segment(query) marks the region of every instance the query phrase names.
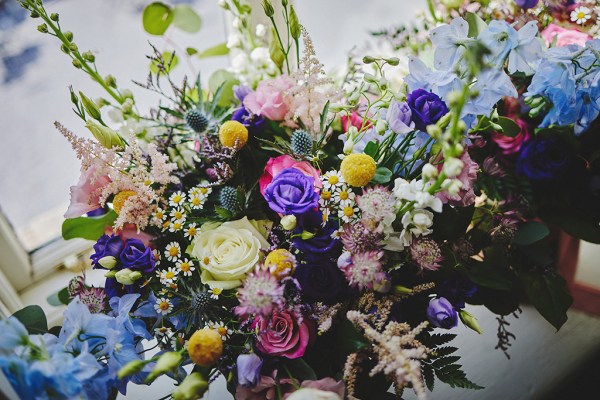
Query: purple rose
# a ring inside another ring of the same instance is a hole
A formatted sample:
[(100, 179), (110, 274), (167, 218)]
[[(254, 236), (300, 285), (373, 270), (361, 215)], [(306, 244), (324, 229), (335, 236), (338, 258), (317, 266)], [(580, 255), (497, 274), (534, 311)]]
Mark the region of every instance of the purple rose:
[(572, 159), (572, 150), (567, 144), (556, 138), (536, 138), (523, 144), (517, 161), (516, 168), (518, 173), (525, 176), (533, 181), (541, 182), (554, 180), (564, 174), (570, 166)]
[(429, 321), (434, 327), (438, 327), (446, 329), (449, 329), (457, 326), (458, 322), (458, 314), (450, 302), (445, 297), (440, 297), (430, 300), (427, 310), (427, 314)]
[(120, 258), (124, 268), (128, 268), (132, 270), (136, 270), (145, 273), (149, 273), (153, 271), (155, 266), (154, 254), (150, 248), (145, 246), (142, 241), (135, 239), (127, 239), (124, 249), (121, 253)]
[(518, 7), (525, 9), (529, 9), (534, 7), (538, 4), (539, 0), (515, 0), (515, 4), (516, 3)]
[(113, 257), (117, 260), (119, 260), (120, 255), (124, 247), (123, 241), (121, 237), (116, 235), (107, 235), (105, 234), (101, 236), (93, 247), (96, 252), (90, 256), (94, 269), (99, 268), (105, 268), (98, 263), (101, 258), (108, 257)]
[[(329, 219), (323, 226), (323, 220), (322, 213), (318, 211), (312, 211), (298, 217), (297, 227), (295, 231), (294, 244), (303, 254), (306, 259), (312, 260), (325, 257), (337, 258), (341, 251), (341, 241), (332, 236), (338, 228), (337, 222)], [(301, 236), (304, 232), (304, 238)]]
[(411, 110), (412, 114), (412, 118), (416, 128), (422, 131), (426, 131), (427, 126), (435, 123), (443, 116), (448, 113), (448, 108), (438, 95), (423, 89), (416, 89), (407, 95), (407, 103)]
[(399, 134), (406, 134), (414, 130), (415, 123), (411, 121), (412, 113), (410, 108), (408, 104), (404, 102), (400, 102), (392, 101), (386, 113), (386, 119), (391, 130)]
[(237, 358), (236, 364), (237, 366), (237, 371), (238, 383), (243, 386), (248, 387), (255, 387), (260, 379), (260, 374), (263, 363), (262, 358), (252, 352), (251, 354), (240, 354)]
[(295, 168), (287, 168), (280, 172), (265, 189), (264, 196), (272, 210), (278, 213), (286, 215), (294, 214), (295, 215), (303, 214), (317, 207), (318, 205), (319, 195), (315, 191), (314, 178), (307, 176), (302, 172)]
[(346, 286), (346, 281), (342, 272), (338, 269), (336, 264), (329, 260), (321, 260), (315, 263), (311, 262), (298, 266), (294, 275), (302, 289), (302, 293), (308, 302), (322, 302), (326, 304), (331, 304), (336, 302)]

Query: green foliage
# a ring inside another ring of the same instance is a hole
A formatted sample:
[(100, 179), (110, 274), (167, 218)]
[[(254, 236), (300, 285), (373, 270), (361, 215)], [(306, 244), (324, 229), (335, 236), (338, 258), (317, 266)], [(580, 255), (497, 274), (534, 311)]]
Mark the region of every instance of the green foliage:
[(51, 305), (57, 307), (63, 305), (68, 305), (70, 301), (70, 297), (67, 286), (57, 292), (54, 293), (47, 297), (47, 302)]
[(174, 17), (173, 9), (168, 5), (161, 2), (153, 2), (144, 8), (142, 16), (142, 22), (145, 31), (150, 34), (160, 36), (164, 34), (173, 21)]
[(453, 207), (447, 204), (443, 206), (442, 213), (436, 213), (434, 216), (434, 226), (436, 226), (433, 235), (436, 240), (456, 240), (464, 235), (472, 219), (475, 208), (474, 206), (464, 207)]
[(385, 167), (378, 167), (372, 180), (373, 182), (381, 184), (384, 184), (389, 183), (392, 177), (392, 171)]
[(520, 225), (514, 239), (514, 243), (520, 245), (529, 245), (539, 241), (546, 237), (549, 233), (549, 229), (543, 224), (535, 221), (529, 221), (525, 223)]
[(469, 26), (468, 37), (475, 38), (483, 31), (487, 28), (487, 25), (483, 19), (476, 14), (468, 12), (466, 16), (466, 20)]
[(180, 4), (173, 7), (173, 20), (172, 22), (174, 26), (183, 31), (190, 33), (194, 33), (199, 31), (202, 25), (202, 21), (200, 16), (187, 4)]
[(600, 227), (598, 224), (597, 219), (591, 218), (586, 213), (580, 213), (576, 210), (567, 210), (564, 209), (560, 210), (545, 211), (541, 214), (541, 218), (547, 223), (558, 226), (568, 234), (585, 241), (597, 244), (600, 244)]
[(563, 324), (567, 321), (567, 311), (571, 305), (573, 300), (567, 289), (565, 280), (560, 276), (556, 274), (547, 272), (541, 273), (536, 271), (532, 272), (519, 271), (518, 275), (521, 286), (530, 301), (545, 319), (553, 325), (558, 331)]
[(217, 102), (218, 106), (225, 107), (230, 105), (234, 98), (233, 86), (239, 84), (239, 80), (238, 80), (229, 72), (223, 69), (219, 69), (212, 74), (209, 79), (208, 85), (211, 92), (217, 94), (218, 91), (220, 95)]
[(26, 328), (30, 334), (43, 334), (48, 332), (48, 328), (47, 321), (45, 314), (41, 307), (37, 305), (30, 305), (14, 313), (12, 316), (19, 320)]
[(152, 60), (149, 68), (152, 73), (157, 74), (159, 73), (159, 61), (163, 65), (165, 69), (164, 73), (169, 73), (177, 66), (179, 62), (179, 58), (177, 56), (174, 52), (163, 52), (161, 56), (162, 56), (162, 60)]
[(67, 219), (63, 222), (62, 229), (62, 235), (65, 240), (76, 238), (81, 238), (95, 241), (103, 235), (107, 226), (111, 226), (117, 218), (117, 214), (112, 210), (107, 213), (98, 217), (80, 217)]
[[(203, 58), (207, 58), (217, 56), (221, 56), (229, 54), (230, 51), (226, 44), (227, 43), (221, 43), (219, 44), (211, 47), (207, 49), (200, 53), (197, 53), (197, 57), (202, 59)], [(188, 53), (189, 55), (189, 50)]]
[(511, 119), (506, 117), (500, 116), (496, 122), (496, 123), (502, 127), (502, 130), (499, 132), (506, 136), (513, 137), (517, 136), (521, 131), (520, 127), (515, 121)]
[(317, 376), (313, 369), (301, 358), (295, 359), (282, 359), (282, 363), (287, 374), (289, 372), (290, 376), (301, 381), (308, 380), (318, 380)]
[(363, 151), (363, 153), (372, 157), (373, 158), (375, 158), (378, 151), (378, 147), (379, 147), (377, 143), (372, 141), (368, 143), (367, 144)]

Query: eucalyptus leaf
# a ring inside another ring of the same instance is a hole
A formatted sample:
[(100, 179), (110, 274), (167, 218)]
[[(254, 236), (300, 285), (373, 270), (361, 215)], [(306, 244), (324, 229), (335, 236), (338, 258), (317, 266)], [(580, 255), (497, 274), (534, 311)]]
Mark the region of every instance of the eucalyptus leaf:
[(372, 180), (377, 183), (381, 184), (385, 184), (389, 182), (390, 182), (392, 175), (392, 171), (385, 167), (378, 167)]
[(209, 79), (208, 84), (209, 88), (212, 93), (216, 93), (222, 85), (220, 96), (218, 100), (218, 105), (224, 107), (228, 105), (233, 101), (234, 97), (233, 86), (239, 84), (239, 80), (238, 80), (229, 72), (223, 69), (219, 69), (212, 74)]
[(47, 297), (47, 302), (51, 305), (57, 307), (64, 305), (68, 305), (68, 304), (70, 300), (70, 297), (67, 286), (59, 291), (54, 293)]
[(370, 141), (365, 147), (363, 151), (364, 154), (368, 155), (373, 158), (375, 158), (378, 148), (379, 147), (377, 143), (372, 141)]
[(12, 316), (19, 320), (26, 328), (30, 334), (43, 334), (48, 332), (47, 319), (41, 307), (37, 305), (30, 305), (14, 313)]
[(178, 4), (173, 9), (173, 18), (172, 22), (174, 26), (183, 31), (190, 33), (194, 33), (199, 31), (202, 25), (202, 21), (200, 16), (187, 4)]
[(227, 43), (221, 43), (219, 44), (211, 47), (198, 54), (197, 55), (198, 58), (205, 58), (217, 56), (221, 56), (229, 54), (229, 49), (226, 44)]
[(514, 137), (518, 135), (521, 131), (521, 127), (513, 120), (509, 118), (500, 116), (495, 123), (502, 127), (502, 131), (501, 133), (505, 136)]
[(145, 7), (142, 15), (142, 19), (144, 30), (150, 34), (160, 36), (164, 34), (173, 21), (174, 17), (173, 9), (168, 5), (161, 2), (153, 2)]
[(107, 227), (112, 226), (118, 215), (112, 210), (107, 213), (98, 217), (80, 217), (67, 219), (63, 222), (62, 229), (62, 235), (65, 240), (76, 238), (80, 238), (97, 241), (104, 233)]

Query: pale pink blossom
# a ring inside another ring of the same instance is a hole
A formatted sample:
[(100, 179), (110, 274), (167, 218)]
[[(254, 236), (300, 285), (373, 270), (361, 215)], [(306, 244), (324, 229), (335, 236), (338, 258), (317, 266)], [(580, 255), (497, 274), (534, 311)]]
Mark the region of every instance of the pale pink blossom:
[(294, 85), (294, 81), (286, 75), (281, 76), (273, 79), (260, 82), (257, 87), (256, 91), (248, 94), (244, 100), (244, 106), (252, 113), (258, 115), (263, 116), (273, 121), (282, 121), (289, 110), (284, 98), (286, 91)]
[(475, 203), (475, 195), (473, 186), (477, 176), (478, 165), (470, 157), (467, 150), (459, 157), (463, 164), (463, 167), (460, 174), (456, 177), (461, 183), (462, 185), (457, 194), (451, 194), (445, 191), (439, 192), (435, 195), (444, 203), (448, 203), (453, 206), (466, 207)]
[(551, 22), (541, 33), (542, 38), (543, 38), (548, 46), (550, 46), (556, 38), (556, 47), (563, 47), (572, 44), (576, 44), (583, 47), (587, 41), (592, 39), (592, 37), (586, 33), (580, 31), (576, 29), (567, 29), (559, 26)]
[(66, 218), (75, 218), (101, 207), (100, 200), (99, 200), (101, 189), (111, 182), (109, 177), (105, 175), (98, 177), (97, 176), (95, 167), (91, 166), (89, 169), (83, 170), (76, 186), (70, 186), (70, 204), (64, 216)]

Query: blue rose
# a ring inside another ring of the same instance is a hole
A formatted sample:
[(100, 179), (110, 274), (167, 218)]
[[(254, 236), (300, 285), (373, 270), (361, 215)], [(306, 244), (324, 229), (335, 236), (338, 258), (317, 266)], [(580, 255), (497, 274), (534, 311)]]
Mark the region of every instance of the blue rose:
[(331, 304), (336, 302), (343, 291), (347, 286), (344, 276), (335, 263), (329, 260), (322, 259), (318, 262), (311, 262), (298, 266), (294, 275), (301, 287), (303, 296), (310, 302), (322, 302), (326, 304)]
[(442, 99), (436, 94), (423, 89), (416, 89), (407, 95), (407, 103), (410, 108), (412, 115), (412, 119), (415, 124), (415, 127), (419, 130), (426, 131), (427, 126), (435, 123), (443, 116), (448, 113), (448, 108)]
[(237, 375), (239, 384), (246, 387), (255, 387), (258, 383), (260, 379), (260, 374), (263, 363), (263, 359), (254, 353), (249, 354), (240, 354), (237, 358), (236, 364), (237, 366)]
[(132, 270), (136, 270), (145, 273), (149, 273), (153, 271), (155, 266), (154, 254), (150, 248), (145, 246), (139, 239), (127, 239), (125, 246), (120, 255), (120, 258), (124, 268), (128, 268)]
[(116, 235), (111, 235), (109, 236), (105, 234), (101, 236), (93, 247), (96, 252), (90, 256), (94, 268), (104, 268), (99, 262), (102, 258), (107, 257), (113, 257), (117, 260), (119, 260), (122, 251), (124, 247), (124, 245), (121, 237)]
[(332, 220), (328, 220), (323, 226), (323, 217), (321, 212), (317, 211), (312, 211), (298, 217), (298, 224), (294, 233), (295, 235), (293, 240), (295, 247), (299, 249), (307, 259), (314, 259), (326, 257), (337, 258), (341, 252), (341, 242), (333, 236), (338, 227), (337, 223)]
[(318, 205), (319, 195), (315, 192), (314, 177), (307, 176), (296, 168), (287, 168), (280, 172), (265, 189), (264, 196), (272, 210), (278, 213), (286, 215), (294, 214), (295, 215), (303, 214), (317, 207)]
[(563, 175), (570, 165), (573, 153), (570, 147), (565, 143), (555, 138), (542, 138), (531, 140), (523, 144), (516, 165), (516, 169), (518, 173), (525, 176), (533, 181), (541, 182), (554, 180)]
[(458, 322), (458, 313), (447, 299), (443, 297), (439, 297), (430, 300), (427, 310), (428, 321), (435, 327), (441, 327), (439, 328), (449, 329), (457, 326)]

